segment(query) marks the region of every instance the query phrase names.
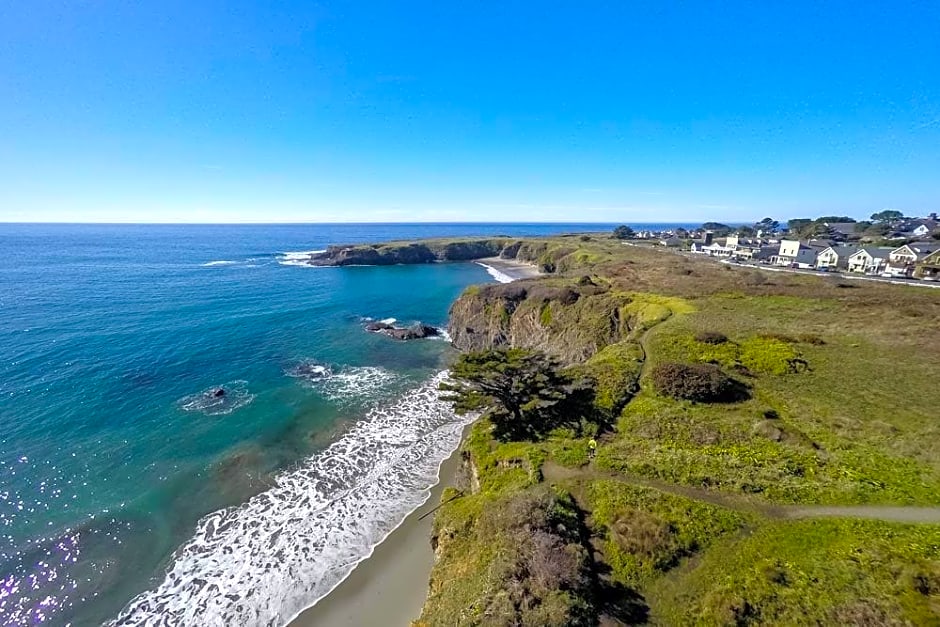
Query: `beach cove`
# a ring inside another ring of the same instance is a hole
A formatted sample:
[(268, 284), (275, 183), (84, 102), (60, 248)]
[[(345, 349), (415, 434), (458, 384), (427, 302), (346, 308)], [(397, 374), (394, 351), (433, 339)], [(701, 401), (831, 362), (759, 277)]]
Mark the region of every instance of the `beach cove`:
[[(398, 504), (363, 536), (361, 548), (316, 563), (323, 573), (302, 575), (326, 588), (309, 587), (258, 554), (240, 570), (247, 579), (232, 582), (230, 592), (246, 612), (289, 618), (331, 589), (425, 498), (441, 460), (457, 447), (461, 425), (428, 400), (417, 409), (406, 401), (447, 366), (449, 346), (439, 338), (402, 343), (363, 330), (368, 318), (446, 326), (448, 306), (467, 285), (490, 281), (496, 268), (469, 263), (341, 269), (299, 267), (296, 260), (336, 242), (379, 241), (426, 235), (551, 232), (564, 226), (228, 226), (5, 225), (3, 235), (14, 245), (0, 271), (4, 307), (0, 340), (6, 360), (0, 366), (4, 402), (0, 415), (5, 434), (0, 446), (3, 529), (0, 553), (12, 594), (4, 599), (4, 613), (13, 625), (29, 623), (41, 611), (48, 621), (136, 624), (147, 616), (173, 616), (191, 606), (203, 616), (228, 616), (229, 610), (186, 582), (225, 575), (234, 565), (207, 571), (215, 550), (227, 551), (249, 537), (239, 518), (274, 506), (273, 494), (284, 503), (309, 502), (310, 461), (322, 457), (361, 421), (390, 420), (420, 412), (436, 417), (408, 437), (410, 442), (443, 445), (432, 457), (413, 449), (429, 466), (387, 494)], [(242, 597), (242, 590), (255, 589), (265, 576), (271, 589), (294, 600)], [(426, 435), (446, 424), (456, 429), (444, 439)], [(341, 485), (321, 484), (322, 499)], [(306, 547), (283, 545), (284, 558)], [(16, 583), (35, 578), (36, 588), (26, 589)], [(343, 480), (358, 483), (353, 465)], [(223, 523), (230, 537), (215, 532)]]

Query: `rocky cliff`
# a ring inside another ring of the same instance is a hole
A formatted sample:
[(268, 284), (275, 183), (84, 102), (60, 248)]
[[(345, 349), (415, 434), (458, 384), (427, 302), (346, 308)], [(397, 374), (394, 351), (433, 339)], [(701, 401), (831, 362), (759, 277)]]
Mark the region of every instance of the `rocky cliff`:
[(603, 347), (621, 340), (630, 332), (630, 319), (624, 317), (624, 309), (632, 300), (628, 294), (614, 292), (604, 285), (598, 285), (585, 276), (579, 280), (556, 278), (522, 281), (509, 284), (471, 287), (454, 303), (450, 311), (449, 331), (455, 347), (466, 352), (504, 346), (512, 346), (538, 349), (557, 356), (568, 363), (576, 363), (588, 359)]
[(331, 246), (324, 252), (311, 255), (308, 263), (319, 266), (376, 265), (421, 264), (442, 261), (467, 261), (491, 257), (515, 258), (522, 244), (521, 242), (504, 238), (489, 238), (487, 239), (447, 240), (380, 244)]

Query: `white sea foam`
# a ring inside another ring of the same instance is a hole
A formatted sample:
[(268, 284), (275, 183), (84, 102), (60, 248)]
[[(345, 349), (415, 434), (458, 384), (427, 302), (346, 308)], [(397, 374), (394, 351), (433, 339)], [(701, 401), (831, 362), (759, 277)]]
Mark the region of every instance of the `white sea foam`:
[(304, 380), (310, 382), (317, 382), (333, 374), (332, 368), (329, 366), (310, 359), (305, 359), (284, 371), (287, 376)]
[(355, 401), (367, 400), (375, 397), (398, 378), (395, 374), (385, 369), (374, 367), (346, 367), (325, 377), (310, 382), (322, 396), (334, 402)]
[[(230, 414), (253, 401), (256, 396), (248, 391), (246, 381), (236, 380), (183, 397), (177, 401), (177, 406), (181, 409), (188, 412), (196, 412), (211, 416)], [(216, 395), (219, 390), (223, 391), (223, 395)]]
[(446, 328), (440, 327), (436, 327), (439, 334), (435, 336), (431, 336), (427, 339), (434, 340), (439, 340), (448, 342), (452, 342), (452, 338)]
[(515, 279), (507, 274), (491, 266), (481, 262), (475, 262), (479, 265), (485, 268), (488, 274), (496, 281), (502, 283), (509, 283), (514, 281)]
[(202, 267), (212, 267), (223, 266), (234, 265), (238, 263), (237, 261), (225, 260), (218, 260), (214, 261), (211, 261), (201, 264)]
[(470, 418), (456, 416), (447, 404), (440, 400), (436, 389), (447, 373), (441, 373), (389, 406), (373, 410), (335, 443), (297, 468), (278, 477), (274, 487), (240, 506), (219, 511), (202, 518), (192, 539), (175, 552), (162, 584), (132, 600), (111, 625), (198, 625), (205, 626), (250, 625), (282, 625), (329, 592), (413, 511), (428, 499), (430, 487), (436, 482), (440, 465), (459, 443), (461, 431)]
[(397, 319), (393, 317), (389, 317), (389, 318), (382, 319), (377, 322), (384, 324), (389, 324), (389, 325), (397, 323)]
[(310, 251), (289, 251), (278, 254), (276, 258), (279, 264), (287, 266), (293, 266), (312, 267), (307, 262), (312, 254), (318, 254), (326, 252), (326, 250), (312, 250)]

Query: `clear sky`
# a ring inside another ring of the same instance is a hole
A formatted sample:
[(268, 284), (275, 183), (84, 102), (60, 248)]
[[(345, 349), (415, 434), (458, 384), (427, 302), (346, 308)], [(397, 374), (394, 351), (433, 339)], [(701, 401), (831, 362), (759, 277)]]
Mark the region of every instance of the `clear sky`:
[(31, 0), (0, 3), (0, 221), (648, 221), (749, 220), (835, 213), (862, 216), (889, 207), (913, 214), (940, 210), (940, 1), (871, 2), (735, 1), (723, 2), (402, 2)]

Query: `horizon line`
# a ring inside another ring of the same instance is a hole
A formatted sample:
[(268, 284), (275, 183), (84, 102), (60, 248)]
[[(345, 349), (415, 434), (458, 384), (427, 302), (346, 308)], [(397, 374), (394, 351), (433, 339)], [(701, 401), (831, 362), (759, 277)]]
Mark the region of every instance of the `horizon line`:
[[(131, 221), (119, 222), (97, 221), (0, 221), (0, 225), (90, 225), (113, 226), (250, 226), (274, 226), (278, 225), (291, 226), (336, 225), (531, 225), (617, 225), (622, 224), (645, 225), (660, 225), (667, 224), (684, 225), (720, 221), (711, 219), (703, 222), (698, 220), (672, 221), (563, 221), (559, 220), (541, 221), (346, 221), (273, 222), (255, 221), (225, 222), (163, 222)], [(752, 222), (731, 221), (733, 222), (720, 222), (729, 226), (747, 224)]]

